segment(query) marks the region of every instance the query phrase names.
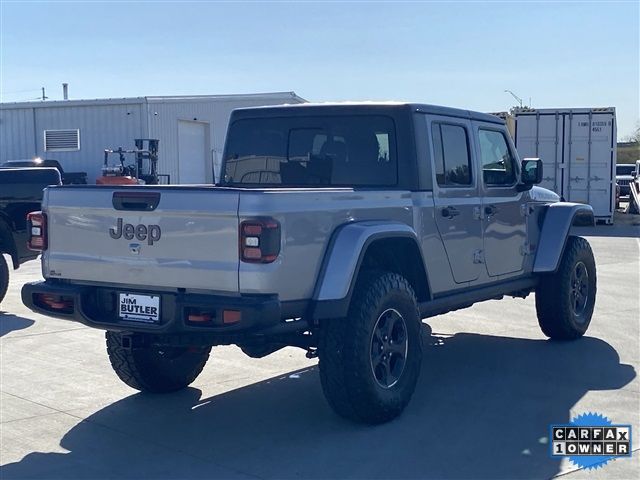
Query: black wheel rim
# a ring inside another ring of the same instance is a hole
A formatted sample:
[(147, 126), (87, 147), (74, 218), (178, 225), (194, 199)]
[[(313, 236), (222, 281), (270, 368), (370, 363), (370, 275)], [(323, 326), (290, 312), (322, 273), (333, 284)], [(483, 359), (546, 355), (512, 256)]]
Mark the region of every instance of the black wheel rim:
[(396, 309), (388, 309), (380, 314), (373, 329), (371, 341), (370, 362), (373, 375), (379, 386), (386, 389), (393, 387), (399, 380), (404, 370), (408, 351), (408, 338), (405, 320)]
[(589, 277), (587, 269), (583, 262), (578, 262), (574, 268), (571, 277), (571, 301), (573, 312), (576, 317), (580, 317), (584, 312), (587, 306), (589, 291)]

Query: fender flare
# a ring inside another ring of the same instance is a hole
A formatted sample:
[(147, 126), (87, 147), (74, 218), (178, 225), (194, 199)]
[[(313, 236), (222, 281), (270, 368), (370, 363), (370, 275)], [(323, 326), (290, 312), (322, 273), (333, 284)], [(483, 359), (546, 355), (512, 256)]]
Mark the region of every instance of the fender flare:
[(355, 284), (365, 255), (368, 247), (376, 240), (391, 238), (410, 238), (419, 246), (416, 233), (411, 226), (399, 222), (377, 221), (363, 221), (345, 224), (338, 228), (333, 234), (326, 251), (313, 293), (311, 315), (313, 319), (332, 318), (337, 318), (346, 316)]
[(593, 210), (590, 205), (565, 202), (558, 202), (548, 206), (545, 214), (533, 268), (533, 273), (552, 273), (557, 270), (573, 225), (582, 226), (591, 226), (595, 225)]

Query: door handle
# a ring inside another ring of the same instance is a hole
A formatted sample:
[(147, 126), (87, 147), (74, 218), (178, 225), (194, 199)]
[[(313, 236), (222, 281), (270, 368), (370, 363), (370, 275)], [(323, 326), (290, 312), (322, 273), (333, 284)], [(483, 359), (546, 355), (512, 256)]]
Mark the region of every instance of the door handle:
[(487, 216), (490, 216), (495, 214), (498, 210), (498, 208), (494, 205), (489, 205), (484, 207), (484, 211)]
[(460, 214), (460, 211), (456, 208), (451, 206), (447, 206), (447, 207), (442, 208), (441, 213), (442, 216), (450, 219)]

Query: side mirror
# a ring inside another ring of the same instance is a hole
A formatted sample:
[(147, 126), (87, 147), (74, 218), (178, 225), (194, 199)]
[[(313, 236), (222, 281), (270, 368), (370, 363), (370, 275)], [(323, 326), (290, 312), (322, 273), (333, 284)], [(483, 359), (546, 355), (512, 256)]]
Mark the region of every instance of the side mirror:
[(524, 158), (521, 163), (520, 183), (518, 185), (518, 190), (522, 191), (530, 189), (533, 185), (541, 183), (543, 174), (543, 164), (539, 158)]

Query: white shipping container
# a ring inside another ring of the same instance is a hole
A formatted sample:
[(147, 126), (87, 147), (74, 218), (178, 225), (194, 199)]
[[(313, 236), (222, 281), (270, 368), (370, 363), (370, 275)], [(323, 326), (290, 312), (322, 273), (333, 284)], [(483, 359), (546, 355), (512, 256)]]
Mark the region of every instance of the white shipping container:
[(511, 113), (516, 119), (514, 141), (520, 157), (540, 157), (543, 163), (543, 181), (541, 186), (554, 191), (566, 201), (590, 204), (593, 208), (596, 220), (609, 224), (613, 222), (615, 202), (616, 126), (615, 107), (599, 108), (535, 109), (527, 108), (514, 108)]

